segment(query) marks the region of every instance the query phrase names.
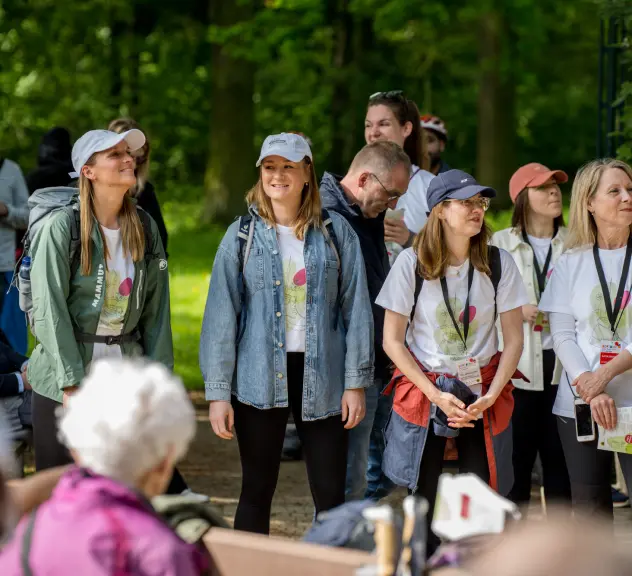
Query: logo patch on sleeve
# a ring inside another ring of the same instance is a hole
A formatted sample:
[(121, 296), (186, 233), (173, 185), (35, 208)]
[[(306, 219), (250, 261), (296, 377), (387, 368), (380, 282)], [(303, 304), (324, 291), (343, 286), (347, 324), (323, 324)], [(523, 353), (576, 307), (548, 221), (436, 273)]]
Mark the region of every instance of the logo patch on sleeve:
[(159, 268), (160, 270), (164, 270), (167, 269), (167, 262), (165, 259), (161, 259), (159, 262)]

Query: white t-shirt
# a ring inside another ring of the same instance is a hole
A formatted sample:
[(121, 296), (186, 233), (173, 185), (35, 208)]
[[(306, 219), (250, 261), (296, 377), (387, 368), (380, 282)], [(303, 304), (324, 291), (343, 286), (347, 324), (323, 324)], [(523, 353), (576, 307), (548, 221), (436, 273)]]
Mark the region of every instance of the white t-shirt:
[(405, 209), (404, 221), (408, 229), (416, 234), (422, 229), (427, 220), (428, 205), (427, 202), (427, 190), (430, 182), (435, 176), (431, 173), (418, 167), (413, 165), (408, 189), (404, 195), (398, 200), (397, 209)]
[[(529, 235), (527, 235), (529, 241), (541, 270), (542, 270), (547, 258), (548, 252), (552, 242), (552, 238), (540, 238)], [(538, 324), (537, 322), (535, 326), (541, 326), (541, 334), (542, 348), (545, 350), (549, 350), (553, 349), (553, 339), (550, 330), (550, 326), (548, 322)], [(549, 264), (548, 277), (552, 274), (553, 265), (552, 260)], [(537, 285), (537, 279), (534, 278), (534, 281)], [(538, 316), (538, 320), (540, 320), (542, 316)]]
[[(614, 340), (605, 309), (602, 291), (593, 257), (592, 246), (572, 250), (563, 254), (557, 262), (540, 302), (540, 309), (547, 312), (555, 312), (572, 315), (575, 320), (577, 343), (592, 370), (596, 370), (600, 364), (601, 342)], [(600, 259), (609, 288), (611, 301), (616, 297), (623, 266), (626, 247), (613, 250), (599, 250)], [(613, 379), (608, 385), (605, 391), (613, 398), (618, 407), (632, 406), (632, 371), (628, 371)], [(568, 376), (564, 370), (562, 376), (553, 410), (553, 414), (574, 418), (574, 398), (569, 385), (577, 375)], [(632, 342), (632, 311), (629, 305), (632, 268), (631, 267), (626, 284), (624, 299), (625, 308), (617, 329), (616, 339), (624, 343), (624, 348)]]
[(304, 241), (297, 239), (292, 228), (276, 224), (277, 236), (283, 265), (284, 279), (284, 291), (286, 338), (285, 344), (287, 352), (305, 352), (306, 312), (306, 273), (304, 259)]
[[(120, 335), (123, 329), (129, 302), (132, 291), (135, 272), (134, 263), (130, 254), (125, 255), (120, 230), (113, 230), (101, 227), (102, 235), (107, 245), (108, 250), (107, 269), (105, 273), (105, 294), (96, 334), (104, 336), (113, 336)], [(122, 357), (120, 346), (97, 343), (94, 347), (92, 361), (106, 357)]]
[[(477, 359), (483, 368), (498, 351), (498, 338), (494, 315), (494, 290), (490, 277), (475, 270), (470, 295), (470, 320), (466, 352), (449, 314), (444, 301), (440, 280), (424, 281), (417, 303), (411, 329), (407, 332), (407, 342), (412, 352), (427, 370), (439, 373), (457, 374), (457, 362), (469, 356)], [(410, 247), (403, 251), (393, 266), (376, 301), (381, 307), (409, 317), (414, 300), (416, 255)], [(517, 267), (510, 255), (501, 249), (501, 275), (496, 298), (498, 314), (520, 307), (528, 302), (526, 291)], [(464, 305), (467, 297), (469, 259), (459, 267), (449, 266), (446, 272), (446, 280), (450, 304), (462, 334)], [(471, 389), (480, 395), (480, 390)]]

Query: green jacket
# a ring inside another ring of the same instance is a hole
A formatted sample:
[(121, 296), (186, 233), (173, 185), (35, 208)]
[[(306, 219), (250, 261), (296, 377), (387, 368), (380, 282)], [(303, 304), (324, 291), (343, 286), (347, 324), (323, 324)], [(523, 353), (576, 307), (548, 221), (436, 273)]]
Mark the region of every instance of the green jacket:
[[(102, 238), (96, 220), (92, 232), (93, 246), (91, 275), (82, 277), (80, 268), (72, 279), (69, 252), (71, 236), (70, 221), (66, 213), (59, 211), (50, 215), (32, 244), (31, 288), (33, 301), (34, 334), (38, 342), (28, 364), (28, 379), (36, 393), (61, 402), (63, 395), (63, 388), (79, 385), (92, 358), (93, 344), (77, 342), (74, 336), (75, 328), (84, 333), (95, 334), (105, 297), (105, 262)], [(173, 352), (170, 316), (169, 279), (164, 250), (156, 224), (151, 220), (152, 236), (151, 256), (136, 263), (133, 287), (124, 323), (123, 333), (130, 333), (137, 327), (141, 336), (139, 342), (121, 343), (122, 354), (128, 356), (145, 356), (173, 370)]]

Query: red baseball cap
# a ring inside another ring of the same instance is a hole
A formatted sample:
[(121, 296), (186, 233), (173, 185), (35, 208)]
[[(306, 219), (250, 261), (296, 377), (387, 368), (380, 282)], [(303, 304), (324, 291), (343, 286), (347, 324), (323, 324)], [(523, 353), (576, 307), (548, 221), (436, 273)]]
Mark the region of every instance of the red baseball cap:
[(522, 190), (529, 187), (537, 187), (543, 184), (552, 177), (558, 183), (564, 183), (568, 181), (568, 176), (563, 170), (551, 170), (547, 167), (539, 163), (530, 163), (523, 166), (516, 171), (511, 178), (509, 184), (511, 201), (515, 203), (517, 197)]

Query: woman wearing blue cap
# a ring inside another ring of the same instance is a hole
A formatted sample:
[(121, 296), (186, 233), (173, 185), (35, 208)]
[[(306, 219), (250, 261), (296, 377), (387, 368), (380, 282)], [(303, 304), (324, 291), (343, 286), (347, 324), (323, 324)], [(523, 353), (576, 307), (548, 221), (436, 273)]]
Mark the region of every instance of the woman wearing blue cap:
[[(519, 272), (509, 253), (488, 245), (490, 234), (483, 218), (495, 191), (476, 182), (473, 177), (459, 170), (450, 170), (434, 178), (428, 189), (429, 218), (412, 247), (402, 252), (391, 270), (377, 301), (386, 311), (384, 330), (384, 349), (397, 367), (389, 388), (395, 388), (393, 410), (386, 432), (384, 471), (391, 480), (426, 498), (433, 509), (447, 437), (455, 437), (461, 472), (475, 473), (503, 495), (507, 495), (513, 484), (511, 453), (512, 442), (510, 421), (513, 407), (511, 379), (514, 375), (523, 346), (521, 306), (529, 302)], [(505, 339), (503, 352), (499, 353), (496, 320), (498, 314)], [(438, 542), (430, 538), (430, 550)]]
[[(69, 455), (57, 438), (55, 410), (80, 384), (91, 362), (99, 358), (146, 355), (172, 369), (173, 356), (170, 320), (168, 272), (164, 252), (156, 224), (145, 212), (136, 208), (129, 191), (136, 183), (134, 158), (129, 153), (144, 146), (145, 136), (137, 129), (119, 134), (105, 130), (93, 130), (83, 135), (72, 148), (72, 162), (79, 179), (79, 192), (74, 188), (49, 188), (36, 192), (30, 199), (31, 210), (28, 255), (31, 259), (30, 278), (32, 306), (25, 305), (37, 343), (29, 362), (27, 375), (34, 392), (33, 401), (34, 439), (36, 467), (42, 469), (69, 462)], [(20, 273), (21, 297), (26, 295), (23, 273), (28, 273), (24, 261)]]
[(235, 519), (235, 529), (269, 534), (271, 505), (277, 481), (286, 424), (291, 410), (303, 448), (316, 513), (344, 503), (347, 445), (346, 429), (354, 428), (365, 416), (364, 389), (373, 383), (373, 322), (362, 255), (357, 235), (341, 216), (321, 210), (321, 203), (311, 151), (303, 136), (284, 133), (266, 137), (258, 160), (259, 180), (247, 195), (248, 214), (229, 227), (216, 254), (204, 318), (200, 347), (200, 363), (205, 383), (206, 399), (210, 401), (209, 420), (216, 435), (230, 441), (236, 431), (242, 467), (242, 489)]

